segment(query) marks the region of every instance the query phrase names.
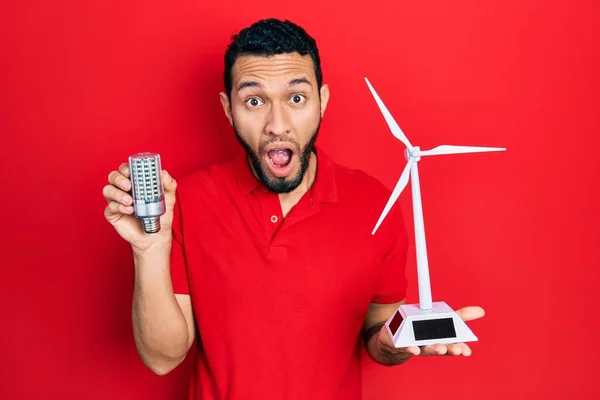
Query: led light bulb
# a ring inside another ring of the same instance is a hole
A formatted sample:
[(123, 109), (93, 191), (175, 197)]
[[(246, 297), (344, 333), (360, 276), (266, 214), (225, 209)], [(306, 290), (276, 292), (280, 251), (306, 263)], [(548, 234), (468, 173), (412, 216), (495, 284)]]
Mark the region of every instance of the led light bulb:
[(129, 160), (130, 178), (132, 186), (131, 192), (134, 204), (134, 215), (141, 219), (143, 229), (146, 233), (153, 234), (160, 231), (160, 216), (165, 213), (164, 190), (161, 175), (161, 164), (160, 155), (156, 153), (142, 152), (130, 156)]

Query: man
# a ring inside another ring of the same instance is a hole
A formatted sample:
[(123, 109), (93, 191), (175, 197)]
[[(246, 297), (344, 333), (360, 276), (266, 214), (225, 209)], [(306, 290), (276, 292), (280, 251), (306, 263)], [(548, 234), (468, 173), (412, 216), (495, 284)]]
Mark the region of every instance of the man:
[[(162, 230), (157, 235), (146, 235), (132, 214), (131, 184), (126, 163), (111, 173), (103, 193), (108, 202), (104, 216), (134, 249), (135, 283), (132, 317), (137, 349), (146, 366), (161, 376), (177, 367), (197, 341), (196, 366), (190, 384), (190, 399), (360, 399), (360, 352), (363, 342), (372, 360), (384, 365), (402, 364), (414, 355), (471, 355), (467, 344), (429, 346), (395, 350), (383, 324), (405, 299), (406, 281), (404, 276), (408, 239), (400, 208), (395, 206), (375, 235), (370, 233), (390, 193), (375, 179), (362, 172), (337, 165), (315, 143), (329, 98), (329, 87), (323, 83), (317, 43), (300, 27), (288, 21), (261, 20), (234, 36), (225, 56), (225, 91), (219, 95), (223, 108), (243, 151), (233, 160), (195, 173), (177, 182), (164, 170), (163, 175), (167, 213), (161, 217)], [(468, 307), (458, 311), (466, 321), (484, 315), (479, 307)]]

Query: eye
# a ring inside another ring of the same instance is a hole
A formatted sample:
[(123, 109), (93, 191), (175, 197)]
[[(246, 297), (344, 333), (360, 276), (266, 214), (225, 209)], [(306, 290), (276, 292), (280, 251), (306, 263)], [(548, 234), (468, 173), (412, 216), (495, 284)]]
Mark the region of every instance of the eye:
[(262, 104), (263, 104), (261, 100), (259, 98), (253, 97), (246, 100), (246, 105), (248, 105), (251, 107), (257, 107)]
[(302, 103), (305, 99), (306, 98), (302, 95), (297, 94), (293, 96), (292, 99), (291, 99), (294, 104), (298, 104)]

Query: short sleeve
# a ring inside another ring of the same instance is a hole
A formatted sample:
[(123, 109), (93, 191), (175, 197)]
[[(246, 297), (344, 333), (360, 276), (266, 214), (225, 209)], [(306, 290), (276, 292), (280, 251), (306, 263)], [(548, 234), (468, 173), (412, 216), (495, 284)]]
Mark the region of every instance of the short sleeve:
[(382, 235), (382, 249), (380, 253), (380, 274), (372, 302), (386, 304), (399, 302), (406, 297), (407, 290), (406, 267), (408, 244), (408, 236), (402, 213), (398, 204), (396, 204), (387, 216), (376, 233)]
[(175, 294), (189, 294), (189, 288), (187, 274), (187, 270), (183, 234), (182, 214), (181, 199), (176, 191), (176, 201), (174, 206), (173, 215), (172, 236), (173, 234), (170, 261), (170, 272), (173, 289)]

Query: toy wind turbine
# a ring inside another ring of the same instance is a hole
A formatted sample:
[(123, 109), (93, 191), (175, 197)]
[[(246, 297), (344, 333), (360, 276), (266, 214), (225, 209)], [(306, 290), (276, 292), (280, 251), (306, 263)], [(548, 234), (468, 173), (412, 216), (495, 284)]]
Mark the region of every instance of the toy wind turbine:
[(364, 78), (394, 136), (406, 146), (405, 155), (407, 163), (372, 233), (374, 234), (408, 183), (410, 173), (411, 182), (418, 280), (419, 298), (419, 304), (413, 304), (401, 305), (391, 317), (386, 322), (387, 329), (396, 347), (420, 346), (439, 343), (444, 344), (477, 341), (477, 338), (466, 324), (455, 311), (444, 302), (432, 302), (421, 198), (417, 163), (425, 156), (500, 151), (507, 150), (503, 148), (442, 145), (422, 152), (418, 146), (413, 147), (375, 91), (367, 78)]

